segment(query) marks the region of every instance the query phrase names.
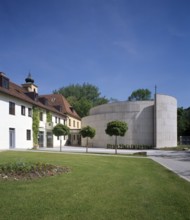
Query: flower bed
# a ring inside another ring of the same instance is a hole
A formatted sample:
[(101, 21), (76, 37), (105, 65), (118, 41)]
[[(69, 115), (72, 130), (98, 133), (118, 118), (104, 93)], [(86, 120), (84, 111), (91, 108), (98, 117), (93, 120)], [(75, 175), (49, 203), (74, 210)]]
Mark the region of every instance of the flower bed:
[(4, 164), (0, 164), (0, 180), (18, 180), (23, 179), (28, 180), (36, 178), (39, 178), (47, 176), (52, 176), (59, 175), (63, 173), (67, 173), (70, 172), (70, 168), (66, 167), (58, 166), (50, 164), (43, 163), (37, 162), (39, 163), (30, 163), (20, 162), (21, 161), (17, 162)]

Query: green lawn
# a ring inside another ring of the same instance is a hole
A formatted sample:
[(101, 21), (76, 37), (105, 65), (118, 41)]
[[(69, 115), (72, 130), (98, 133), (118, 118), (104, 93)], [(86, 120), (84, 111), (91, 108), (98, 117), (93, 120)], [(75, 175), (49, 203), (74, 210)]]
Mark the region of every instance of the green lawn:
[(122, 220), (185, 220), (190, 219), (190, 183), (185, 181), (156, 163), (146, 158), (139, 158), (112, 156), (99, 156), (47, 153), (21, 152), (0, 152), (0, 163), (21, 160), (25, 162), (30, 161), (38, 161), (68, 166), (73, 170), (69, 173), (58, 176), (50, 177), (28, 181), (0, 181), (0, 220), (34, 220), (38, 219), (43, 220), (72, 219), (89, 220)]

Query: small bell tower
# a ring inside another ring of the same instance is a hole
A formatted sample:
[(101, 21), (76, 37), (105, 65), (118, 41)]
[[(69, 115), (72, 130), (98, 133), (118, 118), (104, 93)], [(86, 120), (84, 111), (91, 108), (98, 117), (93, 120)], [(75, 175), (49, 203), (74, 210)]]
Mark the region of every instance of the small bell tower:
[(31, 92), (38, 93), (38, 85), (37, 87), (34, 83), (34, 79), (33, 81), (30, 71), (26, 79), (25, 80), (26, 83), (21, 85), (23, 86), (22, 87), (26, 89), (27, 92)]

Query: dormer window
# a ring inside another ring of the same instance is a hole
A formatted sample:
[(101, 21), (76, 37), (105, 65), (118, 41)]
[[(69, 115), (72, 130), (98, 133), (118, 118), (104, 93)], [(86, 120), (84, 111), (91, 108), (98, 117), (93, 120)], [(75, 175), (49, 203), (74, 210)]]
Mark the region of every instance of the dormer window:
[(55, 107), (60, 113), (62, 110), (62, 106), (60, 105), (55, 106)]
[(9, 80), (7, 78), (3, 78), (2, 81), (2, 87), (8, 89), (9, 89)]
[(38, 99), (40, 100), (39, 101), (43, 104), (47, 106), (48, 105), (48, 101), (47, 98), (43, 97), (42, 97)]
[(5, 73), (4, 75), (1, 71), (0, 74), (0, 86), (4, 88), (9, 89), (9, 80), (5, 75)]
[(74, 108), (71, 106), (70, 105), (70, 109), (73, 113), (74, 112)]

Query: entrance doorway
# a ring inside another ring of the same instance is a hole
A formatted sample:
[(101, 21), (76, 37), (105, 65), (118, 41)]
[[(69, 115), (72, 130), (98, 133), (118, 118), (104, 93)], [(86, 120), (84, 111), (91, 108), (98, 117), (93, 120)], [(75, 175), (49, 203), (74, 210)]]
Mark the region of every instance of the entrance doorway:
[(39, 147), (44, 147), (44, 132), (43, 131), (39, 131), (38, 138)]
[(53, 136), (52, 132), (47, 132), (47, 147), (53, 147)]
[(15, 129), (13, 128), (9, 128), (9, 147), (10, 149), (14, 149), (15, 147)]

